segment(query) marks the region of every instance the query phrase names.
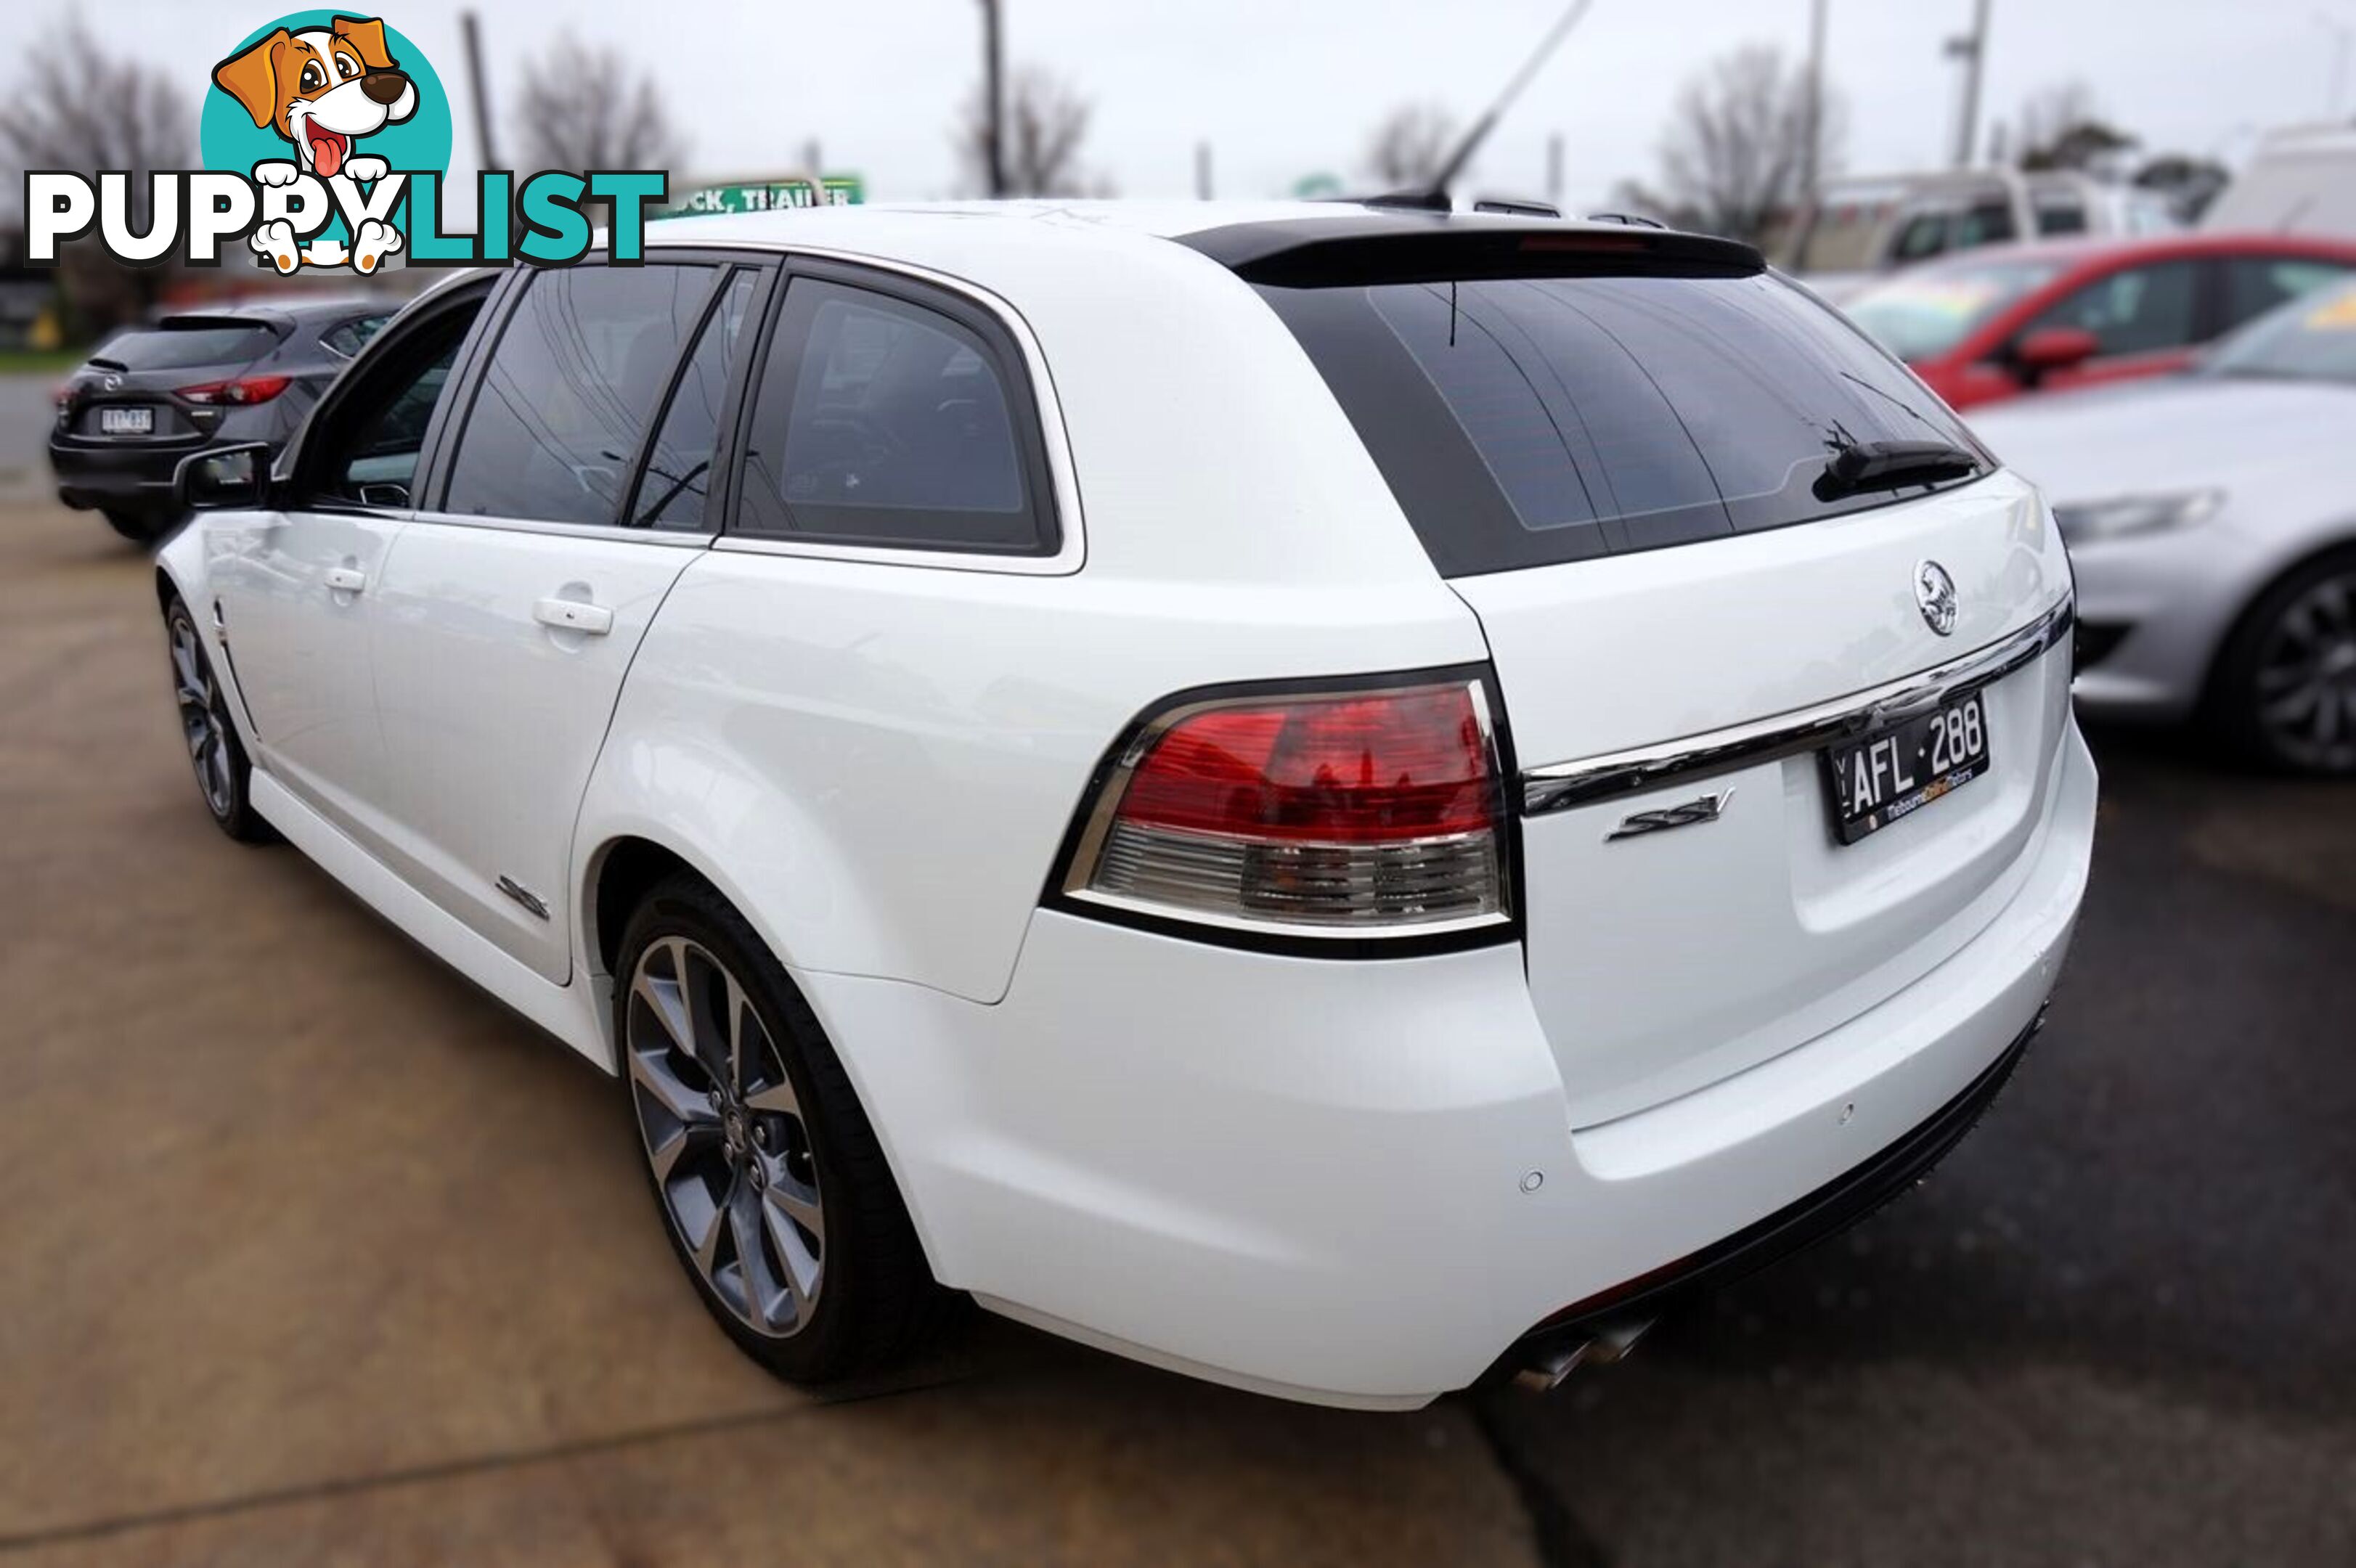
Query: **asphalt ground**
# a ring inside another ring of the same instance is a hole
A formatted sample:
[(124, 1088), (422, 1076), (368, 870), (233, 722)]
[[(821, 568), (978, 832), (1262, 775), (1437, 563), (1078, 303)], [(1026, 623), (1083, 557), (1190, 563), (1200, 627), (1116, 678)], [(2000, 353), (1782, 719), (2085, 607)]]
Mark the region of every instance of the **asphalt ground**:
[(1623, 1364), (1579, 1372), (1556, 1394), (1457, 1397), (1404, 1417), (1314, 1411), (1186, 1381), (976, 1315), (931, 1359), (885, 1383), (816, 1398), (778, 1386), (735, 1355), (697, 1307), (655, 1227), (619, 1090), (413, 948), (292, 851), (233, 846), (203, 816), (172, 718), (148, 566), (93, 517), (32, 504), (0, 509), (0, 1555), (38, 1564), (938, 1563), (2338, 1564), (2356, 1563), (2356, 790), (2248, 778), (2177, 743), (2097, 733), (2105, 789), (2094, 887), (2050, 1026), (1985, 1124), (1924, 1186), (1849, 1234), (1665, 1321)]

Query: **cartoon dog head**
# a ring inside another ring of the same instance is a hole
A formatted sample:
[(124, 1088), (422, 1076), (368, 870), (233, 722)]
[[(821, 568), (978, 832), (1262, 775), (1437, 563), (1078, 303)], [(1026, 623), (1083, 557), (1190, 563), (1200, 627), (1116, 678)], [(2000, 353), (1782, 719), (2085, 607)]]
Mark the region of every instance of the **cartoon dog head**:
[(355, 140), (412, 115), (418, 103), (415, 87), (387, 52), (382, 21), (337, 16), (327, 27), (292, 32), (282, 27), (214, 68), (213, 80), (248, 112), (256, 126), (273, 129), (295, 145), (303, 167), (324, 178), (334, 176), (350, 158)]

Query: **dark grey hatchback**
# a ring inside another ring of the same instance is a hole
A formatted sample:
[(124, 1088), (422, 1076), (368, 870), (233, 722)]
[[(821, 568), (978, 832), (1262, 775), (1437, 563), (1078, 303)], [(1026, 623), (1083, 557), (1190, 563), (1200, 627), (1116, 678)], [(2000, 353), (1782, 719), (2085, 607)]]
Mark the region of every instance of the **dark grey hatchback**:
[(293, 434), (327, 384), (394, 309), (392, 301), (342, 299), (168, 315), (151, 325), (126, 329), (109, 340), (61, 387), (48, 449), (60, 498), (70, 507), (100, 510), (119, 534), (138, 543), (153, 542), (177, 519), (171, 485), (179, 461), (207, 447), (259, 441), (275, 449)]

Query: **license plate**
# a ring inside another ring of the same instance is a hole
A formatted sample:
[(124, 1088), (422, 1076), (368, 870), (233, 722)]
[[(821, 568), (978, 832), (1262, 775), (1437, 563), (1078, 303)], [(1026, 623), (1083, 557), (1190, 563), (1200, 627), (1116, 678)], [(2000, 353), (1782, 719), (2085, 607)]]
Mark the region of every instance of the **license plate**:
[(1977, 692), (1856, 741), (1831, 747), (1822, 753), (1832, 789), (1835, 835), (1843, 845), (1851, 844), (1924, 807), (1988, 771), (1988, 736), (1981, 694)]
[(154, 420), (153, 409), (145, 407), (109, 407), (99, 410), (100, 432), (103, 434), (152, 434)]

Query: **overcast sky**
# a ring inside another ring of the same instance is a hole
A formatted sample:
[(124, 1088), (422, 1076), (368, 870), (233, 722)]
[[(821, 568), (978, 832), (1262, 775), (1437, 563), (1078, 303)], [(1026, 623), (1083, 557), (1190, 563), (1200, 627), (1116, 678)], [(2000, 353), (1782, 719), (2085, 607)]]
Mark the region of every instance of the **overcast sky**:
[[(1269, 196), (1320, 170), (1357, 181), (1368, 128), (1395, 103), (1435, 100), (1469, 122), (1558, 13), (1558, 0), (1004, 0), (1009, 62), (1052, 67), (1095, 101), (1087, 161), (1123, 195), (1191, 195), (1195, 142), (1212, 144), (1218, 195)], [(872, 200), (957, 194), (948, 130), (979, 70), (979, 0), (712, 3), (702, 0), (503, 0), (481, 5), (495, 103), (512, 105), (519, 63), (568, 27), (587, 43), (614, 46), (653, 75), (689, 144), (689, 173), (742, 173), (793, 166), (816, 137), (830, 168), (864, 175)], [(2356, 0), (1994, 0), (1985, 112), (2004, 118), (2040, 86), (2082, 78), (2108, 115), (2153, 146), (2241, 158), (2257, 128), (2325, 114), (2340, 37), (2356, 35)], [(1808, 0), (1594, 0), (1592, 10), (1500, 128), (1473, 168), (1481, 190), (1543, 194), (1548, 134), (1567, 140), (1566, 197), (1574, 208), (1599, 204), (1618, 177), (1653, 176), (1655, 147), (1677, 85), (1714, 55), (1753, 39), (1804, 49)], [(1850, 108), (1845, 166), (1866, 173), (1944, 164), (1954, 133), (1959, 72), (1939, 46), (1968, 25), (1973, 0), (1830, 0), (1828, 76)], [(280, 6), (174, 0), (76, 5), (111, 49), (180, 71), (195, 101), (211, 62)], [(466, 80), (455, 5), (401, 0), (380, 14), (425, 51), (455, 94)], [(68, 15), (51, 0), (14, 0), (0, 21), (0, 75), (21, 69), (21, 46)], [(476, 157), (469, 109), (459, 102), (455, 172), (469, 172)], [(2350, 62), (2340, 109), (2356, 111), (2356, 61)]]

